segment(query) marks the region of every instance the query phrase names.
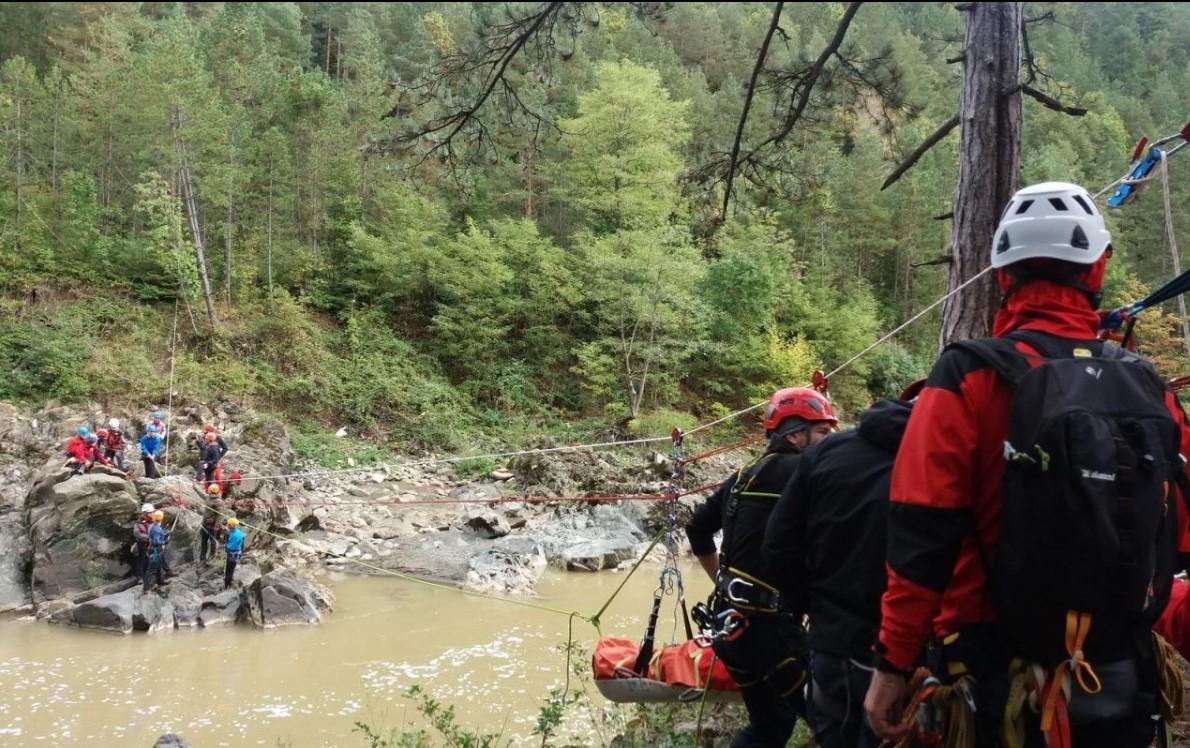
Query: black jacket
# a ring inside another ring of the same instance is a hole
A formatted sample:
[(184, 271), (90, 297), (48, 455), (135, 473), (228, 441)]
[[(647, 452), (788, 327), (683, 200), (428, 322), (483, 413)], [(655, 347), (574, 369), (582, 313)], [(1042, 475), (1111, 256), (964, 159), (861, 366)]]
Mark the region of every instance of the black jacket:
[(200, 463), (209, 466), (212, 470), (223, 456), (223, 451), (217, 442), (214, 443), (204, 444), (200, 452)]
[[(714, 536), (719, 529), (724, 531), (720, 554), (723, 567), (731, 567), (766, 581), (770, 581), (761, 550), (766, 525), (773, 507), (796, 470), (800, 454), (786, 444), (782, 444), (776, 449), (771, 449), (755, 462), (727, 478), (707, 501), (697, 508), (685, 529), (694, 554), (702, 556), (716, 551)], [(741, 488), (733, 499), (733, 488), (739, 483)]]
[(774, 580), (784, 595), (800, 600), (810, 620), (809, 648), (837, 656), (868, 659), (879, 629), (881, 597), (886, 587), (886, 521), (890, 479), (894, 460), (909, 417), (910, 405), (900, 401), (880, 400), (861, 415), (859, 428), (829, 437), (805, 451), (798, 470), (773, 511), (763, 545), (764, 558), (777, 573)]

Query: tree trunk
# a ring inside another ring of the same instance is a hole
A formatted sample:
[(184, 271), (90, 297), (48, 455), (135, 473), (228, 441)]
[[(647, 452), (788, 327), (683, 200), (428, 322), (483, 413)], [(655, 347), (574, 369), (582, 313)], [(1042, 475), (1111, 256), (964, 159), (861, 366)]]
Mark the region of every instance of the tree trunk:
[(273, 194), (274, 172), (274, 162), (270, 159), (269, 170), (268, 203), (266, 253), (267, 259), (267, 279), (269, 296), (271, 297), (273, 292), (273, 270), (272, 259), (273, 237)]
[[(948, 289), (954, 289), (986, 269), (990, 263), (990, 247), (1001, 210), (1017, 189), (1020, 166), (1021, 108), (1019, 81), (1022, 2), (986, 2), (968, 4), (966, 11), (965, 55), (960, 110), (960, 158), (951, 246), (954, 257), (948, 272)], [(990, 273), (962, 292), (944, 302), (940, 344), (989, 335), (1000, 298), (994, 275)]]
[(233, 256), (232, 247), (232, 243), (234, 224), (234, 207), (232, 190), (229, 189), (227, 198), (228, 202), (226, 218), (225, 233), (225, 291), (229, 308), (232, 301), (232, 262)]
[(532, 220), (535, 214), (534, 197), (534, 189), (535, 191), (534, 179), (532, 149), (527, 147), (523, 153), (524, 173), (526, 181), (526, 196), (524, 208), (524, 218)]
[(55, 110), (53, 114), (52, 135), (51, 164), (51, 183), (52, 211), (55, 219), (56, 225), (61, 225), (58, 223), (59, 215), (59, 191), (58, 168), (58, 152), (59, 130), (60, 113), (57, 107), (59, 103), (55, 102)]
[(15, 98), (16, 118), (15, 186), (16, 201), (15, 222), (15, 246), (17, 250), (21, 250), (21, 225), (22, 217), (24, 162), (23, 141), (22, 101), (18, 94)]
[(195, 250), (196, 261), (199, 272), (203, 295), (211, 328), (216, 329), (218, 325), (205, 257), (204, 247), (186, 152), (184, 139), (181, 134), (180, 113), (174, 111), (172, 124), (175, 136), (175, 148), (179, 163), (179, 179), (182, 196), (186, 206)]

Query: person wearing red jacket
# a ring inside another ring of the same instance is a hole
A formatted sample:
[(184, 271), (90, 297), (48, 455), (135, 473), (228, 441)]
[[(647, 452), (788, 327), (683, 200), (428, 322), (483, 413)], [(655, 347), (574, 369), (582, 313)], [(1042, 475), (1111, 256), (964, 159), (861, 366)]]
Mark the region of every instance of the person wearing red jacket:
[(1153, 629), (1180, 653), (1183, 658), (1190, 659), (1190, 581), (1179, 579), (1174, 581), (1171, 593), (1170, 600), (1161, 617)]
[[(1013, 390), (994, 368), (965, 347), (947, 349), (936, 363), (917, 402), (894, 466), (890, 494), (886, 584), (877, 648), (877, 668), (864, 703), (869, 722), (883, 738), (898, 739), (910, 729), (897, 721), (906, 693), (906, 676), (920, 661), (927, 642), (934, 635), (948, 664), (958, 662), (974, 676), (973, 697), (978, 746), (1000, 746), (1012, 681), (1009, 671), (1018, 653), (1005, 652), (987, 572), (995, 571)], [(992, 263), (1005, 299), (994, 320), (994, 337), (1030, 330), (1064, 358), (1100, 355), (1098, 300), (1110, 251), (1110, 235), (1085, 188), (1063, 183), (1047, 183), (1020, 190), (1009, 204), (993, 241)], [(1126, 748), (1149, 745), (1155, 725), (1151, 707), (1138, 705), (1141, 686), (1134, 675), (1131, 692), (1119, 695), (1123, 704), (1110, 717), (1080, 723), (1071, 715), (1070, 732), (1063, 746)], [(1181, 432), (1181, 453), (1190, 455), (1190, 429), (1173, 392), (1166, 392), (1165, 405)], [(1025, 748), (1051, 743), (1051, 735), (1042, 736), (1036, 716), (1026, 704)], [(1185, 507), (1181, 498), (1169, 498), (1176, 507), (1180, 550), (1188, 550)], [(1022, 355), (1051, 357), (1019, 338), (1013, 345)], [(1105, 698), (1083, 697), (1083, 703), (1106, 703)]]
[(87, 442), (87, 437), (91, 436), (89, 429), (85, 427), (80, 427), (77, 434), (69, 440), (65, 446), (65, 453), (68, 458), (66, 466), (70, 468), (73, 474), (80, 475), (89, 470), (92, 462), (90, 457), (91, 449)]

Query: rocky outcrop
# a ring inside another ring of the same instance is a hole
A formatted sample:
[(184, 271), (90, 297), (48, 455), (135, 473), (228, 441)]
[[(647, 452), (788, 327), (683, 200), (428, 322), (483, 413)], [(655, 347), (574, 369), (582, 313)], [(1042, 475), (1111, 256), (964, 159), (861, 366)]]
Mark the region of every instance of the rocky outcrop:
[(169, 733), (159, 737), (152, 748), (190, 748), (189, 744), (179, 735), (173, 733)]
[(39, 603), (50, 598), (68, 597), (119, 579), (127, 574), (129, 566), (130, 525), (139, 502), (129, 483), (121, 476), (99, 472), (73, 477), (65, 470), (51, 468), (33, 485), (26, 502), (31, 553), (31, 582), (33, 601)]
[(255, 627), (270, 628), (317, 623), (321, 621), (322, 613), (331, 610), (333, 598), (327, 590), (307, 580), (289, 574), (272, 573), (263, 575), (246, 588), (248, 618)]
[(133, 618), (136, 613), (138, 603), (135, 589), (131, 589), (120, 593), (100, 597), (77, 605), (69, 613), (69, 617), (62, 622), (68, 622), (83, 628), (104, 630), (127, 634), (133, 630)]
[(241, 592), (237, 589), (229, 589), (212, 596), (204, 598), (201, 603), (199, 618), (200, 624), (205, 627), (230, 624), (234, 624), (240, 619), (243, 606)]

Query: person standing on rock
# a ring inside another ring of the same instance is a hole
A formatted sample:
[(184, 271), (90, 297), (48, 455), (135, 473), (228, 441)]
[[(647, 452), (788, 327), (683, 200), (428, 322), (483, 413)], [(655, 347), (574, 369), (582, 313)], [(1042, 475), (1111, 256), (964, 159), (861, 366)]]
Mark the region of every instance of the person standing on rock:
[[(221, 534), (219, 524), (220, 515), (216, 513), (213, 507), (208, 506), (208, 510), (202, 521), (200, 531), (200, 548), (199, 565), (205, 565), (209, 550), (212, 558), (218, 548)], [(221, 491), (218, 484), (211, 484), (207, 490), (208, 500), (215, 503), (221, 496)]]
[(221, 459), (226, 450), (225, 445), (221, 447), (219, 443), (219, 436), (213, 431), (204, 433), (203, 444), (200, 450), (199, 465), (199, 480), (203, 482), (205, 488), (221, 484), (220, 465)]
[(245, 538), (243, 531), (239, 529), (239, 522), (237, 518), (233, 517), (227, 520), (228, 535), (225, 548), (226, 554), (226, 561), (224, 579), (224, 589), (230, 588), (233, 580), (235, 570), (243, 553)]
[(109, 420), (108, 436), (104, 452), (106, 459), (123, 472), (127, 472), (124, 457), (124, 452), (126, 444), (119, 419), (113, 418)]
[(106, 450), (108, 435), (107, 429), (98, 429), (93, 436), (96, 438), (93, 442), (88, 441), (92, 463), (97, 463), (110, 467), (111, 464), (106, 455)]
[(143, 592), (147, 594), (152, 588), (152, 583), (155, 577), (156, 586), (165, 585), (164, 572), (166, 562), (165, 557), (168, 534), (163, 525), (164, 515), (163, 511), (157, 510), (152, 515), (152, 523), (149, 528), (149, 539), (150, 547), (149, 562), (143, 578)]
[(167, 432), (167, 425), (162, 419), (163, 414), (159, 411), (154, 411), (146, 423), (146, 431), (149, 425), (153, 425), (160, 437), (164, 440)]
[(145, 579), (149, 564), (150, 546), (150, 536), (149, 531), (153, 521), (152, 516), (155, 510), (152, 504), (146, 503), (141, 506), (140, 516), (134, 523), (132, 532), (135, 545), (135, 551), (134, 574), (137, 579)]
[(159, 477), (156, 467), (159, 460), (159, 456), (163, 448), (163, 441), (157, 430), (156, 426), (151, 423), (146, 426), (146, 432), (141, 438), (139, 444), (146, 478), (155, 479)]
[[(828, 399), (812, 388), (786, 388), (772, 394), (763, 423), (770, 443), (762, 457), (725, 480), (705, 503), (697, 508), (685, 529), (693, 552), (716, 586), (709, 603), (708, 626), (712, 631), (714, 652), (740, 685), (750, 722), (736, 736), (732, 748), (785, 746), (805, 708), (803, 689), (809, 671), (804, 631), (796, 603), (780, 594), (762, 554), (762, 543), (770, 513), (795, 472), (803, 450), (829, 435), (838, 424)], [(724, 537), (717, 553), (714, 535), (721, 529)]]

